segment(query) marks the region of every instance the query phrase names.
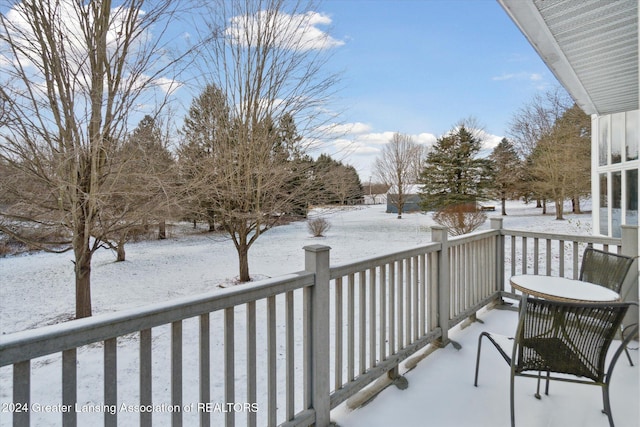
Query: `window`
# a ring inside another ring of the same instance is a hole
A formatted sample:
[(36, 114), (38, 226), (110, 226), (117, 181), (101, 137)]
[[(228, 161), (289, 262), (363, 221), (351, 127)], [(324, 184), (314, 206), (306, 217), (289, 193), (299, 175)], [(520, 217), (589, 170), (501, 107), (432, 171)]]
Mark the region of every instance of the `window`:
[(638, 170), (626, 170), (626, 214), (625, 223), (628, 225), (638, 225), (638, 197), (639, 192), (638, 181)]
[(621, 227), (620, 229), (621, 222), (622, 208), (621, 204), (622, 198), (622, 172), (618, 171), (611, 174), (611, 184), (612, 188), (611, 195), (611, 209), (612, 231), (612, 237), (621, 238)]
[(625, 135), (625, 113), (620, 113), (611, 115), (611, 164), (621, 163), (623, 154), (623, 150)]
[(607, 175), (608, 174), (604, 173), (600, 175), (599, 185), (600, 191), (600, 207), (599, 211), (600, 215), (600, 234), (607, 235), (608, 233), (608, 202), (607, 179)]
[(639, 156), (640, 123), (640, 110), (626, 112), (626, 160), (628, 161), (633, 160), (637, 160)]
[(599, 165), (604, 166), (608, 164), (608, 158), (609, 136), (609, 114), (599, 118), (599, 142), (598, 151)]

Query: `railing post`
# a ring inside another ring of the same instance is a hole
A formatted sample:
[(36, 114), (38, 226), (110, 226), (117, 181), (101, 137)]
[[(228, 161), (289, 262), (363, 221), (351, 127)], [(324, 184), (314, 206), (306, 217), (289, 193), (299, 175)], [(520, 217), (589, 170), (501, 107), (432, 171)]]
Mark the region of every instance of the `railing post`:
[(437, 313), (437, 324), (441, 329), (442, 336), (441, 341), (442, 346), (446, 346), (449, 342), (448, 334), (450, 313), (450, 277), (448, 231), (447, 227), (437, 226), (431, 226), (432, 237), (432, 241), (442, 243), (441, 249), (438, 253), (438, 271), (437, 292), (438, 296)]
[(505, 260), (505, 252), (504, 237), (502, 234), (503, 222), (503, 218), (490, 218), (490, 226), (492, 230), (498, 231), (495, 248), (496, 254), (495, 258), (496, 262), (495, 268), (496, 274), (497, 290), (501, 292), (505, 290), (505, 276), (504, 272)]
[[(625, 300), (638, 302), (639, 298), (639, 265), (638, 256), (640, 255), (639, 246), (639, 226), (621, 225), (622, 254), (636, 258), (625, 281), (622, 288), (621, 293)], [(626, 325), (634, 323), (639, 320), (638, 306), (631, 306), (625, 318), (624, 323)]]
[(330, 423), (330, 352), (330, 335), (329, 331), (330, 321), (329, 317), (330, 297), (329, 287), (330, 277), (330, 247), (322, 245), (310, 245), (304, 247), (305, 253), (305, 270), (315, 273), (315, 284), (311, 289), (311, 326), (307, 332), (311, 334), (311, 348), (309, 354), (310, 360), (310, 388), (311, 394), (310, 398), (311, 404), (315, 411), (315, 427), (328, 427)]

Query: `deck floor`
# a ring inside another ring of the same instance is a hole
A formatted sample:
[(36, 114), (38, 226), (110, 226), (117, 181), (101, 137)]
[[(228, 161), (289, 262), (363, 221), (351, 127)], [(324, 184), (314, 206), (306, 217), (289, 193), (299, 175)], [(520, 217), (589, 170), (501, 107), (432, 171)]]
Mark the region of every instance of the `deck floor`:
[[(425, 426), (442, 427), (495, 427), (510, 425), (509, 397), (509, 367), (494, 348), (484, 340), (482, 349), (478, 387), (473, 386), (476, 352), (479, 333), (485, 330), (507, 335), (514, 335), (518, 314), (514, 311), (494, 310), (480, 312), (478, 318), (485, 323), (475, 323), (464, 329), (455, 329), (449, 336), (463, 347), (458, 351), (451, 345), (434, 352), (405, 374), (410, 386), (404, 391), (392, 386), (385, 389), (369, 403), (357, 409), (350, 409), (345, 403), (332, 412), (332, 419), (339, 427), (369, 427), (384, 426), (421, 427)], [(602, 395), (600, 387), (560, 382), (551, 382), (550, 394), (538, 401), (534, 396), (537, 381), (527, 378), (516, 378), (515, 387), (516, 424), (520, 427), (608, 427), (607, 417), (602, 412)], [(631, 353), (635, 366), (631, 367), (623, 353), (616, 365), (610, 390), (614, 421), (617, 427), (640, 427), (638, 349), (632, 349)], [(612, 345), (612, 350), (616, 348), (617, 342)], [(638, 347), (634, 340), (632, 347)]]

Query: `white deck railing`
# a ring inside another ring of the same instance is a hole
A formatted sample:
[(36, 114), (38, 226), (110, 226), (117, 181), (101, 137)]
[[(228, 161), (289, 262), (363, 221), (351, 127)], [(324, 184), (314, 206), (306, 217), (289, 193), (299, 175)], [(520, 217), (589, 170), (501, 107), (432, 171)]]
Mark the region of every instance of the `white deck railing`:
[[(75, 404), (88, 402), (101, 410), (104, 425), (208, 425), (329, 426), (329, 411), (383, 375), (397, 376), (399, 363), (429, 343), (448, 344), (448, 330), (470, 316), (486, 304), (510, 293), (504, 278), (516, 273), (577, 274), (583, 246), (590, 244), (622, 252), (637, 251), (637, 227), (627, 227), (622, 239), (556, 235), (501, 229), (502, 221), (494, 218), (491, 230), (449, 239), (445, 228), (433, 227), (433, 243), (417, 248), (342, 265), (329, 266), (329, 247), (317, 245), (305, 247), (305, 271), (263, 281), (114, 314), (102, 315), (0, 337), (0, 370), (12, 369), (11, 379), (1, 386), (10, 397), (0, 402), (12, 413), (13, 426), (37, 425), (42, 412), (17, 410), (33, 408), (40, 396), (33, 396), (31, 384), (45, 374), (42, 367), (59, 363), (61, 383), (47, 397), (53, 406), (71, 409), (58, 415), (64, 426), (84, 425), (90, 419)], [(91, 381), (100, 383), (98, 396), (78, 395), (86, 392), (78, 360), (87, 352), (102, 350), (102, 367)], [(119, 359), (120, 342), (136, 342), (135, 377), (122, 375), (118, 365), (130, 363), (131, 356)], [(133, 411), (121, 411), (123, 403), (131, 404), (135, 398)], [(11, 418), (4, 411), (1, 424)], [(164, 380), (166, 390), (156, 386)]]

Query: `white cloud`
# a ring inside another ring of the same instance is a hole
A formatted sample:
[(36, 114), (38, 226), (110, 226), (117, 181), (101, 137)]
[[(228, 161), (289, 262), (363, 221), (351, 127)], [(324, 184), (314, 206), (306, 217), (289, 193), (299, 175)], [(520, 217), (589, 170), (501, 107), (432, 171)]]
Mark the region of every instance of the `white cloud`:
[(231, 18), (229, 26), (226, 30), (226, 34), (241, 45), (256, 44), (255, 40), (261, 28), (267, 25), (277, 29), (276, 41), (283, 49), (298, 50), (322, 50), (342, 46), (344, 42), (333, 38), (328, 33), (317, 27), (331, 24), (332, 20), (327, 15), (312, 11), (302, 14), (290, 14), (282, 13), (274, 14), (267, 11), (262, 11), (253, 16), (238, 16)]
[(492, 81), (505, 81), (509, 80), (528, 81), (526, 80), (535, 82), (543, 80), (543, 75), (539, 73), (520, 72), (518, 73), (504, 73), (501, 75), (492, 77)]
[(323, 127), (321, 131), (334, 135), (354, 135), (363, 134), (369, 132), (371, 128), (371, 126), (367, 124), (359, 122), (354, 122), (356, 123), (336, 124), (329, 125)]

